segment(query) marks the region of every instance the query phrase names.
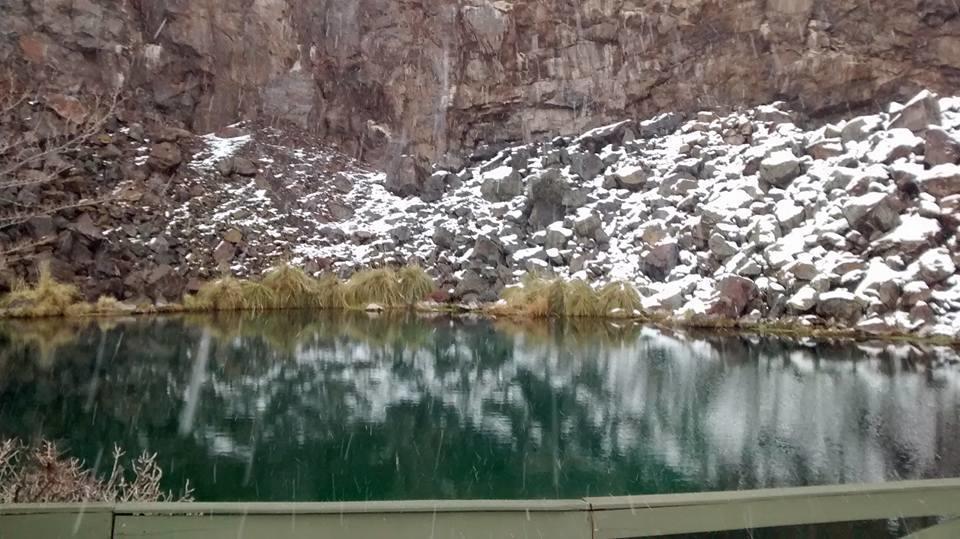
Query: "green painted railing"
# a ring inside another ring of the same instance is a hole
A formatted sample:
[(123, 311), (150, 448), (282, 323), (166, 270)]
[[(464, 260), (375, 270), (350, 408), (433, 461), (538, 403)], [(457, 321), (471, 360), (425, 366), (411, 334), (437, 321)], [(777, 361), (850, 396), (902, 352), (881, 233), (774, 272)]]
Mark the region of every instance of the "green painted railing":
[(909, 536), (923, 539), (960, 537), (960, 494), (960, 478), (861, 485), (843, 485), (703, 493), (592, 498), (572, 500), (358, 502), (332, 503), (213, 503), (29, 504), (0, 506), (0, 539), (44, 539), (48, 538), (113, 539), (140, 537), (172, 537), (188, 539), (227, 539), (250, 538), (284, 539), (329, 538), (471, 538), (516, 537), (570, 539), (605, 539), (654, 536), (899, 518), (938, 517), (934, 525)]

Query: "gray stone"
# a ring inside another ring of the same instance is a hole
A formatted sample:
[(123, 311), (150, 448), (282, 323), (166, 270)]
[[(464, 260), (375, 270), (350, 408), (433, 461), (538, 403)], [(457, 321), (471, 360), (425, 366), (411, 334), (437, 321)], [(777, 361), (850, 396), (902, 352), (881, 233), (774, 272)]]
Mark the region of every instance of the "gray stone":
[(960, 165), (954, 164), (941, 164), (930, 169), (922, 173), (917, 180), (918, 185), (920, 189), (934, 196), (940, 198), (960, 194)]
[(508, 173), (504, 167), (503, 169), (496, 169), (484, 175), (484, 179), (481, 188), (481, 194), (484, 199), (493, 202), (502, 202), (510, 200), (523, 193), (523, 184), (519, 173), (511, 168)]
[(931, 167), (944, 164), (960, 163), (960, 141), (955, 137), (940, 127), (932, 126), (927, 129), (923, 135), (924, 143), (924, 162)]
[(913, 132), (922, 132), (930, 125), (941, 125), (941, 112), (937, 96), (925, 89), (915, 96), (895, 115), (890, 123), (889, 128), (906, 128)]
[(761, 179), (771, 185), (784, 188), (801, 173), (800, 161), (790, 150), (779, 150), (770, 153), (760, 162), (759, 173)]
[(880, 192), (870, 192), (863, 195), (849, 199), (843, 209), (844, 216), (851, 227), (864, 233), (875, 230), (884, 231), (890, 230), (900, 222), (900, 219), (893, 196)]
[(727, 240), (719, 233), (713, 233), (708, 240), (708, 246), (711, 252), (717, 257), (722, 259), (732, 256), (740, 250), (737, 245)]
[(845, 290), (837, 290), (820, 294), (817, 305), (817, 314), (823, 317), (837, 320), (851, 324), (856, 323), (860, 318), (864, 310), (853, 294)]
[(530, 208), (528, 223), (535, 230), (542, 229), (554, 222), (562, 220), (565, 214), (565, 208), (562, 203), (565, 195), (570, 189), (566, 181), (560, 177), (559, 170), (549, 169), (540, 174), (530, 178), (527, 190), (527, 201)]
[(587, 152), (581, 152), (577, 153), (572, 153), (569, 158), (571, 171), (585, 181), (593, 180), (596, 176), (603, 172), (605, 166), (601, 159), (593, 153)]

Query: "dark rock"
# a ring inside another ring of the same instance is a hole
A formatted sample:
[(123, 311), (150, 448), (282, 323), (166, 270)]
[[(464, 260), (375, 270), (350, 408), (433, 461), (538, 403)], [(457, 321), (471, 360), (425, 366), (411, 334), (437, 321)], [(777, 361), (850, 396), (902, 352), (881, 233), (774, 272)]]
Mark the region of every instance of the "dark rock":
[(676, 242), (671, 241), (661, 243), (652, 248), (648, 254), (643, 257), (641, 269), (647, 276), (656, 281), (663, 281), (670, 272), (676, 266), (679, 261), (679, 247)]
[(759, 289), (753, 281), (747, 278), (733, 275), (727, 275), (718, 281), (716, 287), (717, 294), (708, 307), (707, 314), (713, 316), (718, 316), (730, 319), (739, 318), (749, 304), (759, 296)]
[(399, 196), (405, 197), (414, 196), (420, 193), (421, 187), (426, 177), (426, 173), (423, 168), (413, 156), (404, 155), (397, 159), (393, 166), (389, 167), (386, 174), (385, 186), (388, 191)]
[(601, 159), (596, 154), (587, 152), (578, 152), (570, 155), (570, 162), (571, 172), (578, 175), (582, 180), (587, 181), (593, 180), (596, 176), (603, 172), (605, 166)]
[(544, 170), (540, 175), (530, 177), (527, 192), (527, 202), (530, 209), (528, 220), (529, 225), (535, 230), (539, 230), (554, 222), (562, 220), (565, 213), (563, 202), (564, 197), (570, 188), (566, 181), (560, 177), (559, 171), (555, 169)]
[(156, 170), (163, 171), (169, 171), (179, 166), (183, 159), (182, 153), (180, 149), (176, 144), (168, 142), (154, 144), (151, 148), (148, 161), (149, 165)]
[(925, 163), (931, 166), (935, 166), (945, 164), (960, 163), (960, 140), (952, 136), (940, 127), (933, 126), (927, 129), (923, 136), (925, 143), (924, 159)]

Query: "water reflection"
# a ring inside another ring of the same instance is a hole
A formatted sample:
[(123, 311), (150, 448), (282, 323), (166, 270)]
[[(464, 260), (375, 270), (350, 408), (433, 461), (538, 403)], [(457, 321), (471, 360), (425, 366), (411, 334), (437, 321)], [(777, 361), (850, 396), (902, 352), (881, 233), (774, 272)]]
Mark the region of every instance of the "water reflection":
[(954, 350), (900, 344), (871, 346), (680, 334), (632, 325), (587, 322), (522, 325), (478, 319), (372, 317), (358, 313), (319, 316), (289, 313), (251, 318), (230, 316), (78, 323), (53, 322), (7, 323), (0, 333), (0, 436), (55, 437), (92, 463), (97, 453), (117, 441), (131, 452), (159, 451), (173, 486), (189, 478), (200, 500), (348, 500), (434, 498), (528, 498), (708, 490), (869, 481), (960, 475), (960, 374)]

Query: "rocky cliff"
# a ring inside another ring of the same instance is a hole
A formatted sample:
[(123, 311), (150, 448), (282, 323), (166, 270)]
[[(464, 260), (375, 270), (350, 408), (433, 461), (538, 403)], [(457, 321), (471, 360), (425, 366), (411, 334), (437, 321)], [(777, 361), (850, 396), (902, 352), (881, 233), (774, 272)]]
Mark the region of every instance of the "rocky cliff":
[(201, 133), (241, 120), (259, 117), (289, 122), (342, 143), (351, 154), (378, 160), (390, 148), (431, 156), (483, 142), (526, 141), (541, 134), (570, 134), (623, 117), (647, 117), (659, 111), (736, 107), (783, 99), (805, 114), (825, 115), (888, 99), (904, 99), (922, 87), (945, 92), (960, 85), (960, 9), (953, 0), (873, 0), (758, 0), (733, 2), (704, 0), (355, 0), (7, 0), (0, 5), (0, 61), (67, 89), (103, 89), (123, 85), (141, 106), (182, 121)]

